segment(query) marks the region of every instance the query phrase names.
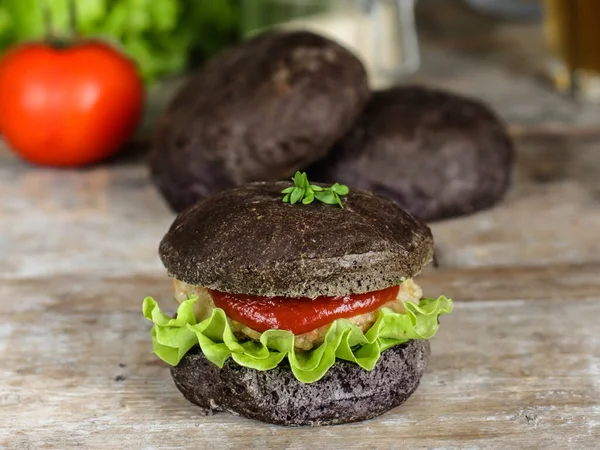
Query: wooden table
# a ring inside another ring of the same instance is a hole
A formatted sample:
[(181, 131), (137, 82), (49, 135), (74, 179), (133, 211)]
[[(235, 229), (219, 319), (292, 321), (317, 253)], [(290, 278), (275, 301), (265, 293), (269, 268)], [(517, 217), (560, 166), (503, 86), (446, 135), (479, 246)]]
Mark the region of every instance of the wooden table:
[[(300, 448), (309, 444), (318, 448), (346, 448), (351, 444), (368, 443), (385, 448), (597, 448), (600, 440), (600, 203), (596, 191), (579, 177), (563, 176), (541, 183), (526, 177), (537, 172), (528, 167), (528, 157), (521, 157), (516, 185), (504, 203), (480, 214), (434, 224), (440, 269), (428, 268), (419, 280), (432, 296), (443, 292), (457, 299), (455, 314), (443, 318), (442, 330), (432, 343), (433, 357), (419, 390), (404, 406), (366, 423), (309, 430), (268, 426), (226, 414), (204, 417), (176, 391), (166, 366), (150, 353), (149, 324), (141, 315), (141, 300), (149, 294), (168, 301), (171, 287), (156, 256), (157, 243), (173, 218), (149, 182), (145, 167), (139, 162), (123, 162), (78, 172), (30, 168), (2, 153), (0, 160), (0, 349), (0, 448), (62, 448), (74, 446), (105, 448), (173, 448), (183, 444), (197, 447)], [(521, 141), (522, 156), (530, 155), (537, 147)]]
[[(531, 118), (490, 99), (510, 123), (520, 151), (514, 188), (500, 206), (468, 217), (432, 224), (441, 267), (427, 269), (419, 279), (429, 295), (446, 294), (456, 299), (455, 313), (444, 318), (439, 335), (432, 341), (432, 360), (416, 394), (403, 406), (379, 418), (359, 424), (311, 429), (269, 426), (227, 414), (204, 417), (180, 395), (172, 383), (167, 366), (151, 354), (149, 323), (141, 316), (141, 301), (148, 294), (168, 302), (171, 287), (157, 256), (157, 244), (173, 218), (151, 184), (143, 161), (135, 156), (83, 171), (60, 171), (28, 167), (0, 149), (0, 437), (1, 448), (274, 448), (495, 448), (600, 448), (600, 237), (600, 129), (591, 122), (593, 107), (586, 106), (573, 125), (561, 120), (562, 109), (549, 121), (543, 113)], [(567, 101), (554, 96), (551, 104), (568, 111)], [(426, 65), (422, 77), (434, 81), (436, 70)], [(466, 87), (457, 74), (446, 82)]]

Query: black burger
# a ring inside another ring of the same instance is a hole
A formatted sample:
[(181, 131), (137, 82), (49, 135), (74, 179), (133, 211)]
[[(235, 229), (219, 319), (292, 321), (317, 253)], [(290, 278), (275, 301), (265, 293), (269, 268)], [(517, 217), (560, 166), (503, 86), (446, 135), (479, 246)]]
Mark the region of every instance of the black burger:
[(293, 186), (284, 182), (252, 183), (210, 196), (181, 212), (160, 244), (160, 256), (172, 279), (179, 308), (175, 317), (164, 314), (150, 296), (144, 300), (144, 316), (154, 322), (152, 333), (154, 352), (170, 365), (175, 384), (185, 397), (208, 413), (224, 410), (266, 422), (287, 425), (325, 425), (358, 421), (375, 417), (403, 403), (416, 389), (428, 363), (429, 340), (438, 329), (438, 316), (452, 312), (452, 300), (425, 298), (413, 279), (432, 258), (433, 241), (430, 229), (392, 202), (368, 192), (336, 184), (332, 186), (309, 184), (304, 174), (296, 173)]

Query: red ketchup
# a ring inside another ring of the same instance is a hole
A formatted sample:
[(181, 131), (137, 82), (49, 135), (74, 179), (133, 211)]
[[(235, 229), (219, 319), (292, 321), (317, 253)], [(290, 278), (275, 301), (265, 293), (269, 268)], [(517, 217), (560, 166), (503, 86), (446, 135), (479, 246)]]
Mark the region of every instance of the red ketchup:
[(216, 306), (224, 310), (228, 317), (260, 333), (270, 329), (277, 329), (288, 330), (297, 335), (302, 334), (331, 323), (338, 318), (348, 318), (373, 311), (396, 299), (401, 286), (393, 286), (382, 290), (361, 294), (338, 296), (320, 296), (315, 299), (303, 298), (250, 296), (210, 290), (211, 295)]

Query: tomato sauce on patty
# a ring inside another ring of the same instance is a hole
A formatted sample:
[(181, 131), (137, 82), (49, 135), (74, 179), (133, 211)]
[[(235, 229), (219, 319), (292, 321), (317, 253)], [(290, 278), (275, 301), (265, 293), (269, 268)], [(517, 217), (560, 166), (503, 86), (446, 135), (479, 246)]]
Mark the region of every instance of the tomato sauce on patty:
[(228, 317), (259, 332), (263, 332), (270, 329), (276, 329), (287, 330), (295, 334), (302, 334), (328, 324), (340, 318), (348, 318), (373, 311), (396, 299), (400, 286), (396, 285), (382, 290), (361, 294), (355, 294), (340, 296), (321, 296), (314, 299), (306, 298), (273, 297), (251, 296), (240, 294), (234, 294), (213, 290), (209, 291), (216, 307), (223, 309)]

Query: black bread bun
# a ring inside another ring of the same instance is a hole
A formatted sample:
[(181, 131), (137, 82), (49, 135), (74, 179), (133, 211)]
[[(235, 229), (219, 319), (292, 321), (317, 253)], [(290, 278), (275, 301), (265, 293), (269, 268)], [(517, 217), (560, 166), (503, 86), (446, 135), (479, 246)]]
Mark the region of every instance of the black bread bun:
[(426, 368), (429, 355), (429, 341), (413, 340), (401, 345), (395, 346), (383, 352), (374, 369), (370, 372), (353, 363), (338, 360), (320, 380), (311, 384), (303, 384), (294, 377), (289, 367), (281, 366), (269, 371), (259, 371), (241, 366), (229, 359), (221, 369), (207, 360), (198, 347), (187, 353), (177, 366), (170, 369), (175, 383), (186, 399), (202, 408), (206, 414), (224, 410), (264, 422), (292, 426), (311, 426), (341, 424), (369, 419), (380, 415), (404, 403), (416, 389)]
[(310, 178), (324, 182), (336, 181), (372, 191), (391, 199), (421, 220), (432, 221), (470, 213), (491, 206), (501, 198), (508, 188), (514, 156), (513, 145), (502, 123), (488, 107), (477, 101), (442, 91), (408, 85), (374, 93), (364, 110), (348, 133), (336, 145), (326, 158), (309, 169)]
[(179, 92), (158, 122), (149, 161), (153, 179), (172, 209), (178, 212), (201, 198), (250, 181), (274, 181), (286, 178), (299, 169), (323, 157), (337, 139), (344, 135), (364, 106), (370, 94), (366, 72), (361, 62), (351, 53), (336, 43), (321, 36), (305, 31), (265, 33), (223, 51), (210, 61)]
[(232, 293), (265, 296), (304, 297), (330, 296), (369, 292), (386, 288), (416, 275), (433, 256), (433, 240), (429, 228), (393, 203), (369, 192), (353, 189), (343, 198), (344, 208), (315, 201), (309, 205), (283, 203), (281, 190), (291, 185), (286, 182), (252, 183), (203, 199), (179, 215), (160, 243), (159, 254), (170, 275), (184, 282)]

